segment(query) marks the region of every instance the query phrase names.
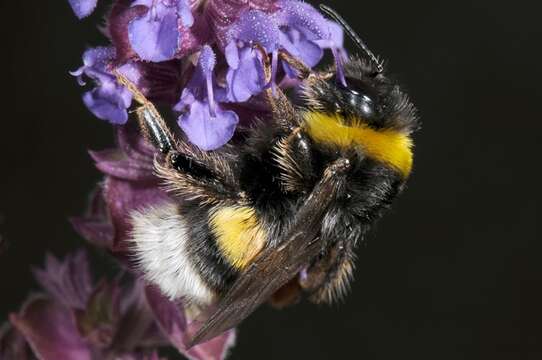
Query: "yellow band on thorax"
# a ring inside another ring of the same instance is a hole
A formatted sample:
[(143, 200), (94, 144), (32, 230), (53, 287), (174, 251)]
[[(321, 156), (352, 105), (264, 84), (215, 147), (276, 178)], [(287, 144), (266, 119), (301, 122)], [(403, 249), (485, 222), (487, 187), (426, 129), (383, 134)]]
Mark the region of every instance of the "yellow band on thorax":
[(346, 148), (354, 146), (361, 146), (368, 157), (387, 164), (398, 170), (405, 178), (411, 171), (413, 158), (412, 149), (413, 144), (411, 138), (405, 133), (392, 129), (376, 130), (371, 128), (359, 121), (353, 121), (351, 126), (344, 125), (339, 115), (333, 115), (317, 112), (306, 112), (304, 116), (305, 124), (305, 128), (311, 138), (315, 141), (335, 145), (341, 148)]
[(210, 218), (211, 228), (216, 238), (219, 250), (224, 258), (234, 267), (240, 269), (245, 268), (264, 246), (266, 241), (266, 233), (260, 224), (254, 210), (250, 207), (242, 206), (230, 206), (226, 207), (221, 207), (213, 211)]

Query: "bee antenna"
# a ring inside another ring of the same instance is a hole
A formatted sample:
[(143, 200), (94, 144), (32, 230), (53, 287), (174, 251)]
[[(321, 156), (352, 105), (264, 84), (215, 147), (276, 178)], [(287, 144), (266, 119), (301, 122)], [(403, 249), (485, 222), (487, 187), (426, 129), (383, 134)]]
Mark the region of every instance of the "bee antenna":
[(367, 46), (363, 41), (351, 27), (336, 11), (324, 4), (320, 4), (319, 6), (321, 10), (338, 23), (339, 23), (344, 30), (349, 36), (360, 50), (362, 50), (369, 58), (373, 62), (376, 67), (377, 73), (383, 73), (383, 67), (381, 63), (373, 53)]

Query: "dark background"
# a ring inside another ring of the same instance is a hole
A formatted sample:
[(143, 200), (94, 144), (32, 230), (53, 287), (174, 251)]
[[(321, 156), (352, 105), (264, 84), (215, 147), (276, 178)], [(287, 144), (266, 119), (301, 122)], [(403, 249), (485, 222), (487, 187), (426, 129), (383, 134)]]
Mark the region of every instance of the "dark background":
[[(345, 16), (376, 51), (388, 60), (388, 70), (404, 83), (422, 115), (423, 128), (416, 136), (415, 169), (409, 187), (366, 246), (359, 250), (355, 286), (342, 306), (320, 307), (306, 304), (281, 312), (263, 308), (241, 325), (237, 344), (230, 359), (343, 359), (542, 359), (542, 250), (539, 228), (541, 166), (539, 145), (542, 130), (541, 103), (541, 39), (540, 10), (526, 1), (343, 1), (327, 1)], [(81, 90), (67, 72), (78, 67), (85, 47), (105, 42), (95, 27), (100, 15), (78, 22), (66, 2), (60, 1), (2, 1), (1, 49), (0, 232), (6, 249), (0, 258), (0, 321), (5, 320), (8, 312), (17, 310), (30, 289), (36, 289), (29, 266), (42, 264), (45, 251), (61, 255), (83, 244), (67, 221), (67, 217), (83, 212), (87, 194), (100, 177), (85, 149), (100, 149), (113, 144), (111, 126), (92, 117), (80, 101)]]

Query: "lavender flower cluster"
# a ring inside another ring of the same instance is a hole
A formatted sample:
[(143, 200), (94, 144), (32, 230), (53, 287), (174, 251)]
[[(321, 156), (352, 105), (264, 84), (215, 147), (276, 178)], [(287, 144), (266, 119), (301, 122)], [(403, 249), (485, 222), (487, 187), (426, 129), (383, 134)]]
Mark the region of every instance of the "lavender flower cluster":
[[(215, 150), (230, 141), (239, 125), (246, 125), (270, 112), (262, 94), (267, 89), (292, 87), (297, 84), (295, 71), (280, 59), (279, 52), (284, 51), (313, 68), (320, 62), (326, 49), (330, 49), (338, 62), (343, 55), (341, 27), (325, 18), (309, 4), (294, 0), (113, 0), (106, 18), (104, 31), (111, 45), (87, 49), (83, 55), (83, 66), (72, 72), (81, 86), (90, 80), (92, 88), (83, 94), (83, 102), (96, 117), (116, 125), (117, 147), (90, 153), (105, 178), (93, 193), (86, 215), (71, 220), (75, 230), (93, 245), (113, 255), (118, 261), (120, 272), (114, 279), (92, 280), (86, 253), (80, 251), (60, 261), (48, 255), (44, 269), (35, 271), (35, 278), (46, 292), (31, 296), (0, 330), (0, 359), (86, 360), (90, 359), (161, 360), (158, 350), (165, 346), (173, 346), (189, 359), (200, 360), (223, 359), (234, 342), (235, 330), (231, 330), (207, 342), (187, 349), (187, 340), (201, 324), (194, 310), (165, 297), (153, 286), (142, 281), (130, 261), (129, 240), (130, 233), (129, 214), (135, 209), (156, 204), (167, 199), (169, 195), (159, 187), (159, 181), (153, 173), (154, 149), (139, 135), (136, 124), (128, 121), (128, 110), (132, 104), (132, 93), (116, 81), (115, 71), (125, 76), (153, 103), (170, 107), (176, 114), (180, 128), (188, 140), (204, 150)], [(77, 17), (84, 18), (95, 10), (97, 0), (68, 0)], [(271, 60), (271, 77), (264, 75), (264, 62)]]
[[(328, 47), (335, 55), (342, 53), (342, 30), (337, 24), (326, 19), (309, 4), (295, 0), (116, 0), (107, 18), (106, 31), (113, 46), (88, 49), (83, 56), (83, 66), (72, 73), (83, 86), (85, 77), (92, 79), (97, 86), (83, 95), (83, 102), (95, 116), (115, 124), (126, 124), (132, 99), (130, 92), (118, 83), (112, 73), (113, 68), (134, 82), (147, 98), (154, 102), (171, 106), (178, 117), (178, 124), (190, 142), (205, 150), (215, 150), (231, 140), (238, 124), (252, 122), (255, 113), (265, 111), (265, 104), (258, 100), (259, 95), (268, 87), (287, 86), (296, 78), (295, 72), (277, 56), (282, 49), (311, 67), (319, 63)], [(96, 0), (69, 0), (77, 17), (82, 18), (90, 14), (96, 5)], [(266, 80), (263, 68), (263, 58), (266, 54), (271, 59), (272, 73), (270, 80)]]

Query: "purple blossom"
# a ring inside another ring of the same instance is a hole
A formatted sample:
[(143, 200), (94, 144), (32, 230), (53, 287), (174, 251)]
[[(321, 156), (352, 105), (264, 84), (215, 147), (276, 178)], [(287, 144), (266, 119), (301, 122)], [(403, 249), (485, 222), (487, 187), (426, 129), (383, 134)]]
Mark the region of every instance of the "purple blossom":
[(230, 29), (239, 19), (239, 14), (241, 14), (248, 10), (259, 10), (271, 14), (277, 11), (276, 0), (251, 0), (247, 1), (225, 0), (210, 0), (212, 1), (207, 1), (204, 14), (209, 20), (210, 29), (212, 32), (212, 36), (216, 41), (218, 47), (222, 50), (226, 47), (231, 40), (228, 33)]
[(299, 1), (289, 0), (282, 0), (278, 4), (281, 9), (276, 13), (276, 19), (280, 32), (280, 36), (281, 46), (293, 56), (303, 61), (307, 66), (312, 67), (316, 65), (321, 59), (323, 55), (323, 49), (329, 47), (342, 47), (342, 38), (331, 29), (332, 22), (325, 19), (318, 11), (308, 4)]
[(92, 360), (92, 351), (79, 334), (71, 313), (61, 305), (46, 297), (33, 297), (26, 303), (18, 314), (14, 314), (10, 316), (10, 321), (15, 327), (24, 337), (31, 347), (37, 357), (44, 360), (63, 359)]
[(110, 72), (108, 68), (110, 63), (115, 57), (115, 50), (110, 47), (98, 47), (87, 50), (83, 56), (83, 66), (70, 74), (76, 76), (80, 85), (85, 85), (83, 78), (83, 74), (97, 83), (94, 89), (83, 94), (83, 102), (92, 113), (97, 117), (117, 125), (126, 123), (128, 119), (127, 108), (131, 105), (132, 97), (131, 93), (117, 82), (115, 78)]
[[(111, 71), (115, 69), (128, 76), (151, 101), (171, 106), (179, 113), (178, 124), (191, 142), (204, 150), (215, 150), (233, 138), (238, 123), (247, 124), (268, 111), (256, 97), (270, 86), (274, 89), (280, 84), (291, 86), (296, 83), (283, 78), (283, 74), (292, 79), (296, 78), (295, 71), (279, 58), (279, 51), (284, 51), (297, 58), (310, 67), (316, 66), (322, 58), (324, 49), (330, 48), (335, 56), (340, 78), (343, 52), (342, 47), (342, 31), (338, 25), (326, 19), (312, 6), (297, 0), (255, 0), (247, 1), (225, 0), (207, 0), (203, 5), (198, 0), (115, 0), (107, 21), (107, 31), (114, 48), (99, 48), (88, 50), (84, 57), (84, 66), (74, 73), (80, 81), (84, 75), (94, 80), (98, 86), (83, 95), (83, 101), (96, 116), (115, 124), (125, 124), (128, 118), (127, 108), (131, 105), (131, 95), (115, 81)], [(264, 56), (271, 58), (271, 79), (266, 79), (264, 72)]]
[(183, 35), (181, 30), (191, 27), (194, 21), (190, 8), (186, 0), (136, 0), (131, 6), (138, 6), (142, 5), (147, 7), (147, 12), (143, 15), (132, 20), (128, 25), (128, 39), (133, 49), (142, 60), (155, 62), (159, 62), (173, 59), (180, 48)]
[[(227, 38), (229, 42), (225, 48), (225, 57), (229, 67), (227, 75), (228, 89), (228, 96), (231, 101), (238, 102), (243, 102), (263, 91), (267, 86), (264, 77), (261, 53), (253, 49), (254, 44), (260, 45), (271, 57), (272, 65), (271, 72), (271, 86), (275, 87), (278, 62), (278, 50), (283, 49), (310, 67), (316, 66), (323, 56), (323, 49), (330, 48), (337, 57), (341, 53), (337, 51), (342, 45), (342, 31), (338, 30), (334, 23), (327, 20), (316, 10), (310, 5), (295, 0), (283, 0), (276, 3), (278, 10), (272, 16), (260, 10), (249, 9), (242, 13), (237, 22), (230, 27)], [(294, 77), (296, 73), (284, 62), (284, 70), (288, 76)]]
[(228, 110), (224, 110), (217, 101), (226, 100), (223, 90), (215, 85), (213, 79), (213, 73), (216, 63), (216, 57), (211, 47), (205, 45), (200, 53), (197, 68), (191, 80), (187, 86), (183, 91), (180, 102), (176, 105), (175, 109), (179, 111), (186, 110), (179, 118), (179, 125), (192, 143), (204, 150), (213, 150), (222, 146), (232, 138), (236, 126), (239, 121), (238, 115), (234, 111)]
[(271, 18), (261, 11), (257, 10), (248, 10), (241, 15), (238, 22), (233, 26), (229, 33), (230, 41), (225, 50), (226, 60), (229, 66), (226, 77), (228, 85), (228, 98), (234, 102), (242, 102), (246, 101), (253, 95), (258, 94), (264, 90), (266, 83), (264, 76), (261, 54), (258, 50), (254, 49), (252, 45), (258, 43), (264, 48), (266, 52), (271, 53), (275, 56), (279, 45), (279, 32), (275, 22)]

